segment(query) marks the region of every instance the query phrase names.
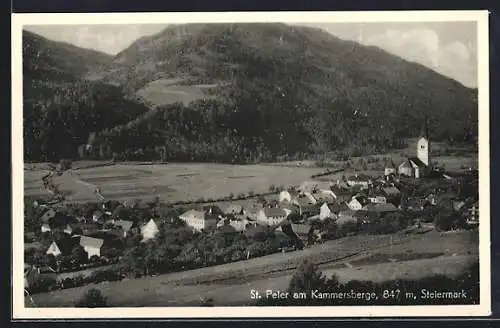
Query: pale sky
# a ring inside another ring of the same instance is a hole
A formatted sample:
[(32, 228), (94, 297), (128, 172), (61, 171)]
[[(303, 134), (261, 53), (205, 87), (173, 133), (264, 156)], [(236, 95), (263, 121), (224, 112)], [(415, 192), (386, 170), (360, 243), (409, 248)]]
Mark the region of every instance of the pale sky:
[[(375, 23), (319, 23), (299, 24), (314, 27), (319, 27), (342, 39), (358, 41), (363, 44), (376, 46), (410, 61), (419, 63), (456, 80), (469, 87), (477, 87), (477, 27), (475, 22), (464, 22), (386, 23), (379, 22)], [(140, 37), (157, 33), (164, 29), (167, 25), (159, 25), (147, 24), (135, 25), (131, 24), (123, 25), (50, 25), (24, 26), (25, 29), (56, 41), (64, 41), (78, 46), (97, 50), (114, 55), (127, 47)]]

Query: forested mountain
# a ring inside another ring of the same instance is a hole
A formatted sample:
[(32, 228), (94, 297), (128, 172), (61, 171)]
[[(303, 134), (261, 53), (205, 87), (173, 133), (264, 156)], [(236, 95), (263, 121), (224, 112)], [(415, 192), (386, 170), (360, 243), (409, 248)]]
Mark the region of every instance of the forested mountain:
[[(206, 96), (189, 104), (171, 103), (158, 106), (151, 111), (127, 111), (130, 115), (117, 124), (106, 122), (94, 142), (96, 146), (105, 146), (108, 153), (124, 159), (137, 158), (180, 160), (210, 160), (225, 161), (272, 160), (279, 156), (292, 156), (337, 151), (350, 155), (380, 151), (399, 146), (405, 138), (418, 136), (427, 116), (430, 134), (434, 140), (457, 142), (472, 141), (477, 134), (477, 92), (418, 64), (408, 62), (379, 49), (336, 38), (323, 30), (282, 24), (190, 24), (170, 26), (158, 34), (140, 39), (115, 57), (112, 63), (104, 65), (98, 71), (102, 82), (120, 86), (123, 93), (135, 98), (148, 85), (166, 80), (178, 85), (213, 85)], [(105, 111), (116, 111), (116, 105), (106, 105)]]
[(67, 44), (53, 41), (23, 30), (23, 89), (24, 155), (26, 161), (55, 160), (66, 157), (75, 158), (78, 153), (78, 146), (87, 142), (91, 133), (100, 131), (108, 127), (126, 123), (149, 109), (132, 99), (128, 99), (119, 87), (113, 86), (97, 81), (88, 81), (83, 78), (92, 70), (101, 70), (112, 62), (113, 57), (99, 52), (80, 48)]

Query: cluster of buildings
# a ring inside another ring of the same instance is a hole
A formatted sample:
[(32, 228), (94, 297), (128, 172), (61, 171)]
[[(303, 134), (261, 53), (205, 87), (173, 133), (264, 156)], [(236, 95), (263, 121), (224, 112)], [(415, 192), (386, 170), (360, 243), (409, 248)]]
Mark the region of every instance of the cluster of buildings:
[[(403, 176), (419, 179), (424, 177), (432, 171), (429, 164), (429, 144), (426, 138), (420, 138), (417, 143), (417, 156), (406, 159), (399, 166), (385, 169), (385, 174), (377, 178), (362, 174), (357, 174), (335, 181), (323, 181), (311, 180), (268, 197), (242, 202), (227, 202), (191, 209), (179, 215), (179, 219), (196, 232), (218, 229), (228, 226), (239, 232), (261, 225), (269, 226), (282, 231), (290, 231), (303, 239), (315, 231), (313, 222), (322, 222), (326, 220), (334, 220), (337, 224), (358, 223), (363, 213), (373, 214), (364, 217), (377, 217), (400, 211), (422, 211), (425, 206), (432, 206), (443, 200), (433, 194), (417, 198), (410, 198), (401, 203), (401, 192), (398, 188), (399, 177)], [(142, 242), (154, 239), (160, 232), (160, 223), (153, 219), (148, 220), (145, 224), (139, 225), (128, 219), (117, 217), (113, 208), (106, 203), (100, 208), (94, 211), (90, 217), (77, 217), (73, 222), (57, 228), (68, 236), (62, 241), (53, 241), (45, 253), (57, 256), (68, 253), (76, 245), (83, 247), (89, 259), (95, 256), (100, 257), (109, 240), (124, 239), (131, 233), (142, 235)], [(473, 201), (450, 199), (453, 209), (467, 212), (468, 221), (472, 224), (477, 223), (478, 211), (477, 200)], [(57, 214), (56, 210), (49, 207), (41, 216), (41, 233), (52, 233), (54, 229), (49, 223)], [(291, 219), (292, 212), (295, 217)]]

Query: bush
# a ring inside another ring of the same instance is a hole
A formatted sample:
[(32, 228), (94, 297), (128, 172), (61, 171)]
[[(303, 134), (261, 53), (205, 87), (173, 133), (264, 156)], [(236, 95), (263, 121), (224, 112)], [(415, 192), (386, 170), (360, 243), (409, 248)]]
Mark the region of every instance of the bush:
[(107, 307), (107, 302), (106, 297), (104, 297), (99, 289), (94, 288), (89, 290), (84, 294), (80, 300), (76, 302), (75, 307), (85, 307), (90, 308), (103, 307)]
[(71, 169), (72, 165), (72, 161), (69, 159), (61, 159), (60, 162), (60, 169), (61, 171), (65, 171), (69, 169)]

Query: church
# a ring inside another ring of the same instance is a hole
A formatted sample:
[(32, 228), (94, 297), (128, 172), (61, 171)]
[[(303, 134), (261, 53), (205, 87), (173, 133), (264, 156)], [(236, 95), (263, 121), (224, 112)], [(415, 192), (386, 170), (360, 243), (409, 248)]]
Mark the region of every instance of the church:
[(429, 141), (426, 137), (421, 137), (417, 142), (417, 157), (410, 157), (405, 160), (398, 166), (397, 171), (399, 175), (401, 175), (416, 178), (420, 178), (424, 176), (429, 173), (430, 169), (430, 162)]

